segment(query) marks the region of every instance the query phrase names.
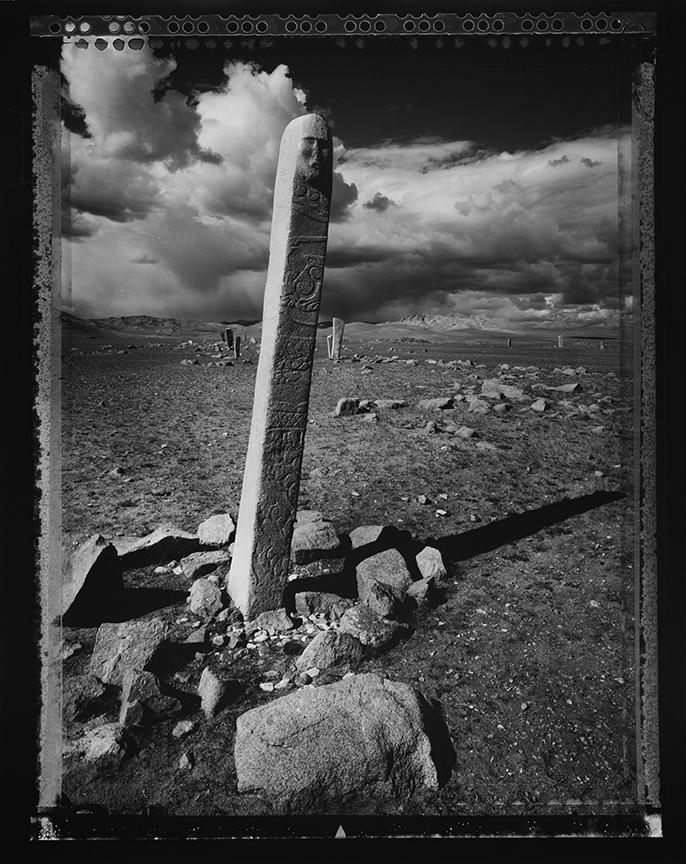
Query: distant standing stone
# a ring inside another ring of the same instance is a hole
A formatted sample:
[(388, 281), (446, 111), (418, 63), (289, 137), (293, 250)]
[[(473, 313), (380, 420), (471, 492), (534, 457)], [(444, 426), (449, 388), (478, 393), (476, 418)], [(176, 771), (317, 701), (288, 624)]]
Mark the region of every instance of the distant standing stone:
[(290, 568), (291, 541), (297, 506), (321, 288), (323, 279), (332, 179), (332, 148), (330, 131), (319, 115), (304, 115), (288, 123), (282, 139), (275, 186), (268, 272), (264, 300), (262, 341), (256, 381), (251, 427), (232, 565), (227, 588), (236, 605), (247, 619), (280, 605)]
[(105, 623), (98, 628), (95, 644), (90, 663), (90, 672), (104, 683), (121, 685), (127, 668), (141, 670), (145, 669), (167, 636), (167, 628), (165, 622), (159, 618), (152, 619), (117, 623)]
[(200, 544), (204, 546), (221, 547), (230, 544), (235, 528), (235, 524), (230, 514), (225, 513), (211, 516), (199, 525), (197, 533)]
[(340, 355), (342, 346), (343, 335), (345, 323), (343, 319), (334, 317), (332, 323), (333, 328), (332, 339), (332, 344), (331, 355), (332, 359), (336, 360), (340, 359)]
[(328, 359), (332, 359), (332, 352), (333, 336), (334, 335), (331, 334), (327, 335), (327, 349)]
[(234, 339), (233, 345), (233, 349), (234, 359), (240, 358), (241, 354), (241, 339), (240, 335), (236, 335)]

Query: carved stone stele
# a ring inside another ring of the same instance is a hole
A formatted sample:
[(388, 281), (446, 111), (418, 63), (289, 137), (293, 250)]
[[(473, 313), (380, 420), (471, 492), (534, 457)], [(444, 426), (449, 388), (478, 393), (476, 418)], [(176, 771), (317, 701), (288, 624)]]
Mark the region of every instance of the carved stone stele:
[(332, 358), (336, 360), (340, 358), (344, 327), (345, 323), (343, 319), (333, 317), (333, 323)]
[(228, 594), (247, 620), (265, 611), (279, 608), (289, 572), (290, 547), (297, 506), (317, 323), (325, 259), (332, 180), (332, 150), (329, 129), (319, 115), (307, 115), (294, 119), (285, 129), (281, 142), (275, 186), (270, 251), (263, 310), (261, 347), (257, 371), (252, 418), (232, 563), (228, 579)]

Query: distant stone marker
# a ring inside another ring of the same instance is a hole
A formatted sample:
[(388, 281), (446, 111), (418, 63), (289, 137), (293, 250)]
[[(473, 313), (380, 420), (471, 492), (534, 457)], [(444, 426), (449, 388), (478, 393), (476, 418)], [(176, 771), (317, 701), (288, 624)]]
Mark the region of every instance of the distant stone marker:
[(228, 579), (228, 591), (233, 601), (247, 619), (280, 606), (289, 571), (291, 540), (296, 513), (311, 380), (312, 366), (327, 239), (332, 177), (331, 138), (326, 122), (315, 114), (298, 117), (287, 126), (281, 141), (275, 188), (269, 263), (264, 300), (262, 341), (257, 371), (251, 427), (231, 570)]
[(604, 350), (604, 343), (602, 339), (600, 342), (600, 350)]
[(331, 334), (327, 335), (327, 348), (328, 358), (332, 360), (332, 352), (333, 336), (334, 335)]
[(558, 342), (558, 348), (562, 348), (563, 346), (563, 337), (560, 335), (559, 334), (557, 338)]
[(507, 340), (507, 347), (510, 348), (512, 347), (512, 340), (513, 339), (509, 338)]
[(240, 358), (241, 348), (241, 338), (238, 334), (234, 339), (233, 344), (234, 358), (236, 359)]
[(332, 346), (331, 355), (332, 359), (337, 360), (339, 359), (342, 346), (343, 333), (345, 324), (344, 320), (339, 318), (333, 317), (333, 323)]
[(234, 340), (232, 328), (227, 328), (222, 331), (222, 341), (224, 341), (229, 349), (233, 347)]

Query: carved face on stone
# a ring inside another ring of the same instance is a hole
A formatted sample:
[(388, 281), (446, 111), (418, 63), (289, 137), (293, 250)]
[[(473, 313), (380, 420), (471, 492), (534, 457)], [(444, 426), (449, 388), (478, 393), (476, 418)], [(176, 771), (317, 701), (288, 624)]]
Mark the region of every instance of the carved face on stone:
[(329, 167), (331, 156), (331, 146), (328, 138), (318, 137), (308, 135), (302, 138), (298, 163), (299, 172), (306, 181), (313, 183), (322, 175), (325, 169)]

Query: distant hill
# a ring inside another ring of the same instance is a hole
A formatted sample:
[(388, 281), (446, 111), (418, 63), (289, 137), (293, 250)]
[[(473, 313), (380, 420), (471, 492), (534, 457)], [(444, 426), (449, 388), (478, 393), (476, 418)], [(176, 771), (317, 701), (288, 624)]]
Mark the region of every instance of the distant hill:
[(456, 313), (449, 314), (422, 314), (403, 317), (397, 323), (430, 329), (461, 330), (480, 330), (499, 329), (492, 326), (491, 322), (484, 316), (466, 316)]

